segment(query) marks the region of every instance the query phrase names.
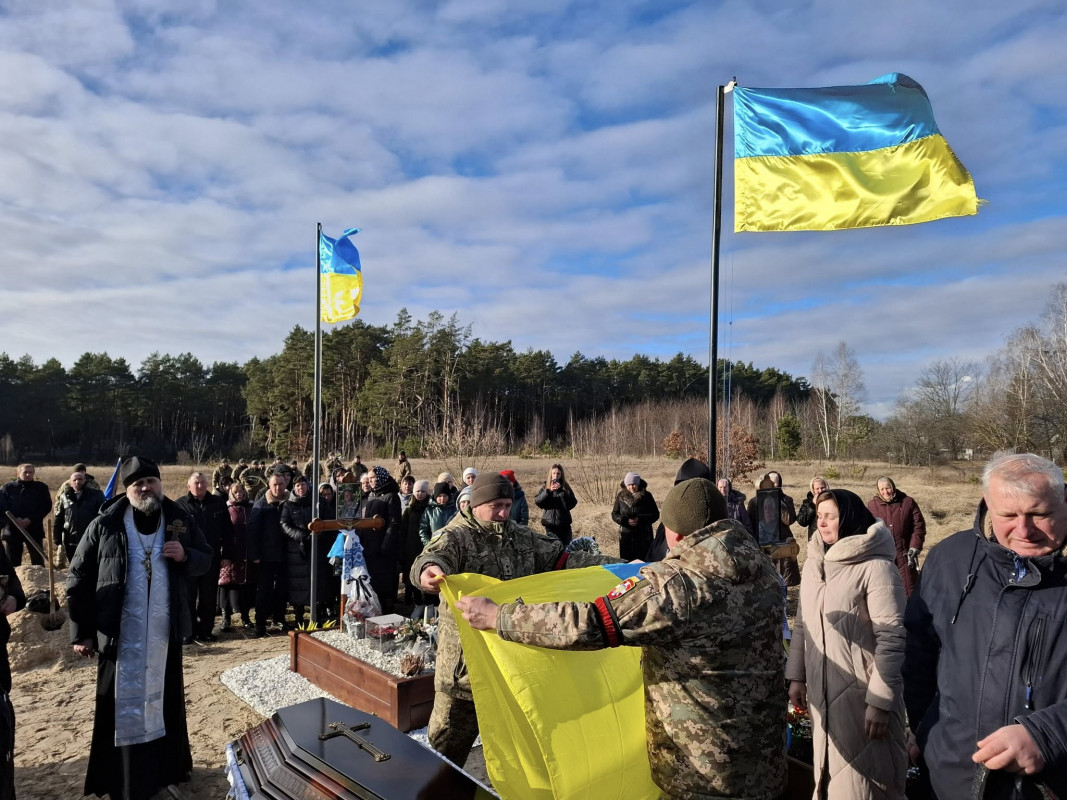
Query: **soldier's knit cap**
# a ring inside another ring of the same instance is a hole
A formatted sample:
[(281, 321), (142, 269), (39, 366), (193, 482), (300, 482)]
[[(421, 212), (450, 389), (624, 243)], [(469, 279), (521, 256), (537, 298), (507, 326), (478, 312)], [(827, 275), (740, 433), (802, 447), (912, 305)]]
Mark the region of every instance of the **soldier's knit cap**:
[(477, 476), (471, 487), (471, 508), (502, 499), (514, 500), (514, 491), (512, 485), (508, 479), (498, 473), (485, 472)]
[(728, 516), (728, 511), (725, 499), (712, 482), (703, 478), (694, 478), (675, 485), (668, 494), (661, 508), (661, 520), (665, 527), (681, 536), (686, 536)]
[(152, 461), (146, 458), (134, 456), (123, 462), (120, 468), (119, 476), (124, 487), (128, 487), (137, 481), (146, 478), (160, 478), (160, 472), (158, 466)]

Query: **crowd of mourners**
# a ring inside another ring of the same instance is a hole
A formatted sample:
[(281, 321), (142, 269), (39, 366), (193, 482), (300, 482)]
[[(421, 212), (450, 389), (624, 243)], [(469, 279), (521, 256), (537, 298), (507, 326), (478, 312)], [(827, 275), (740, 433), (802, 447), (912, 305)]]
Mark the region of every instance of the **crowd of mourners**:
[[(260, 637), (301, 624), (314, 606), (321, 620), (337, 617), (340, 564), (329, 556), (333, 532), (312, 549), (312, 520), (382, 518), (382, 526), (357, 531), (371, 582), (385, 614), (404, 603), (414, 616), (437, 615), (439, 584), (450, 573), (474, 571), (501, 578), (597, 563), (646, 562), (640, 573), (595, 603), (497, 606), (481, 598), (464, 600), (458, 610), (472, 624), (536, 646), (579, 649), (629, 645), (645, 649), (646, 715), (664, 720), (648, 730), (653, 777), (667, 796), (774, 798), (784, 790), (784, 763), (766, 743), (785, 733), (785, 700), (811, 717), (816, 798), (903, 798), (910, 765), (924, 765), (908, 785), (908, 797), (1067, 798), (1067, 496), (1061, 469), (1034, 454), (999, 453), (987, 463), (975, 525), (934, 546), (919, 569), (927, 531), (921, 509), (889, 476), (879, 477), (868, 501), (815, 475), (798, 506), (775, 469), (756, 477), (751, 499), (695, 458), (684, 462), (662, 507), (637, 471), (622, 476), (610, 513), (618, 529), (619, 559), (573, 543), (572, 511), (579, 502), (561, 464), (553, 464), (532, 500), (544, 533), (530, 529), (529, 499), (512, 470), (417, 479), (403, 450), (392, 470), (330, 455), (313, 483), (312, 464), (243, 462), (189, 475), (185, 496), (164, 503), (159, 525), (176, 518), (193, 523), (195, 537), (173, 537), (184, 547), (154, 552), (142, 540), (143, 579), (151, 586), (153, 556), (191, 564), (180, 590), (182, 645), (211, 641), (242, 626)], [(68, 594), (76, 599), (87, 558), (96, 558), (101, 521), (119, 501), (141, 513), (115, 525), (150, 535), (136, 492), (158, 484), (158, 467), (135, 458), (122, 465), (125, 494), (107, 501), (95, 477), (80, 463), (54, 496), (27, 463), (0, 490), (4, 548), (0, 556), (3, 713), (9, 714), (6, 616), (27, 603), (15, 572), (25, 553), (38, 565), (48, 556), (44, 520), (52, 514), (57, 566), (72, 561)], [(440, 657), (454, 668), (438, 671), (430, 740), (435, 748), (462, 765), (478, 731), (453, 615), (444, 613)], [(788, 657), (761, 649), (761, 635), (780, 640), (787, 587), (800, 586)], [(710, 709), (738, 686), (738, 719), (759, 732), (763, 743), (753, 744)], [(765, 768), (742, 779), (746, 758), (757, 756)], [(808, 540), (802, 571), (792, 525)], [(715, 689), (721, 669), (733, 673), (732, 688)], [(78, 638), (75, 652), (94, 654), (93, 640)], [(471, 551), (471, 537), (481, 537), (487, 551)], [(685, 705), (686, 728), (671, 727)], [(682, 659), (700, 668), (684, 679)], [(767, 712), (750, 705), (763, 692)]]

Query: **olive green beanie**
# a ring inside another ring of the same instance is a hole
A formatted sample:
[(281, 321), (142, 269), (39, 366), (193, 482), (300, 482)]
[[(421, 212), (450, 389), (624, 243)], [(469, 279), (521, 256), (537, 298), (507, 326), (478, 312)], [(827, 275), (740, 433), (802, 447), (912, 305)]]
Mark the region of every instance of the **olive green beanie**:
[(711, 524), (727, 517), (728, 511), (725, 499), (712, 482), (703, 478), (694, 478), (675, 485), (668, 494), (661, 508), (661, 520), (666, 528), (681, 536), (686, 536)]

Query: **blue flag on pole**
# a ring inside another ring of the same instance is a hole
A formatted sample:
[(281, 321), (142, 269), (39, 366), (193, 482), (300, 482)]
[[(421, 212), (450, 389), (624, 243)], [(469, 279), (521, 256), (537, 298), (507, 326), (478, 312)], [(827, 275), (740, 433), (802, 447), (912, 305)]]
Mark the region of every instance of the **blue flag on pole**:
[(121, 465), (123, 459), (119, 458), (116, 463), (113, 474), (110, 479), (104, 491), (105, 499), (109, 500), (113, 497), (115, 490)]

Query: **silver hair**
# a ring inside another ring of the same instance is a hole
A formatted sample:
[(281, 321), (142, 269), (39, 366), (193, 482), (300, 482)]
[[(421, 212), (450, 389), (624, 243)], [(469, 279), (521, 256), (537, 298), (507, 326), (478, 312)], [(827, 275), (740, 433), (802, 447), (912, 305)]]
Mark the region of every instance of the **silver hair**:
[(1036, 495), (1049, 489), (1061, 494), (1064, 486), (1064, 473), (1054, 462), (1033, 453), (1017, 453), (1005, 450), (996, 452), (985, 465), (982, 477), (983, 490), (988, 493), (992, 479), (995, 475), (1012, 491), (1017, 494)]
[(201, 472), (194, 472), (190, 474), (187, 480), (187, 483), (191, 481), (196, 478), (201, 478), (206, 481), (209, 481), (208, 477), (205, 473)]

